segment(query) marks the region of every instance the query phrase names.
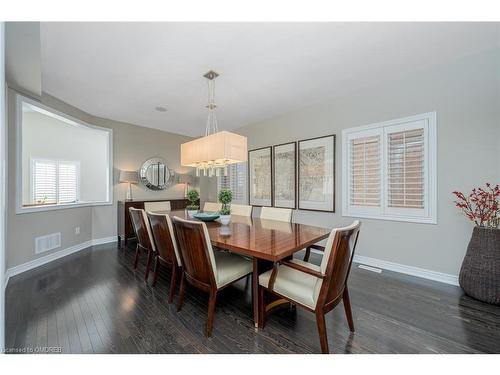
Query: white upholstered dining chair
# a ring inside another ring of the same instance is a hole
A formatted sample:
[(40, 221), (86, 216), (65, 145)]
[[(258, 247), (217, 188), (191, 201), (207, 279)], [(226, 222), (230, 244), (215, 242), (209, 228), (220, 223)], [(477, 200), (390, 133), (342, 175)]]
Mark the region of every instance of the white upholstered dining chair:
[(203, 211), (208, 212), (219, 212), (222, 208), (222, 203), (209, 202), (205, 202), (204, 204)]
[(144, 205), (144, 210), (147, 212), (169, 211), (171, 210), (171, 206), (170, 201), (160, 201), (158, 202), (145, 202)]
[(158, 213), (148, 212), (147, 214), (156, 248), (155, 257), (154, 277), (152, 287), (156, 286), (160, 265), (165, 266), (171, 269), (170, 291), (169, 292), (168, 302), (172, 304), (175, 291), (177, 276), (181, 269), (181, 259), (179, 253), (171, 219), (168, 215)]
[(292, 211), (291, 209), (283, 208), (267, 207), (263, 207), (261, 208), (260, 219), (278, 220), (279, 221), (291, 222), (292, 216)]
[(320, 339), (321, 348), (323, 353), (329, 353), (325, 321), (325, 314), (334, 308), (338, 303), (343, 302), (350, 331), (354, 332), (354, 325), (347, 286), (347, 282), (360, 229), (360, 222), (356, 220), (349, 226), (333, 229), (328, 238), (324, 251), (324, 256), (319, 266), (299, 259), (287, 260), (275, 263), (272, 270), (262, 273), (259, 277), (259, 326), (264, 327), (266, 312), (264, 302), (264, 292), (274, 294), (315, 313)]
[(231, 211), (231, 214), (241, 216), (247, 216), (247, 217), (252, 215), (252, 206), (248, 205), (233, 204), (232, 203), (230, 207)]
[(178, 304), (178, 312), (182, 307), (183, 303), (186, 280), (195, 287), (209, 293), (208, 314), (206, 330), (206, 335), (211, 336), (213, 325), (217, 292), (240, 279), (252, 273), (253, 268), (252, 261), (245, 258), (239, 255), (228, 252), (215, 251), (212, 247), (206, 224), (203, 222), (185, 220), (174, 216), (173, 221), (174, 229), (177, 240), (179, 253), (181, 258), (182, 268), (181, 283)]
[(145, 275), (145, 281), (147, 282), (150, 270), (152, 260), (156, 252), (156, 248), (149, 221), (147, 216), (145, 210), (130, 207), (129, 211), (132, 224), (137, 239), (136, 252), (134, 263), (134, 270), (137, 266), (140, 252), (143, 251), (147, 253), (147, 261)]

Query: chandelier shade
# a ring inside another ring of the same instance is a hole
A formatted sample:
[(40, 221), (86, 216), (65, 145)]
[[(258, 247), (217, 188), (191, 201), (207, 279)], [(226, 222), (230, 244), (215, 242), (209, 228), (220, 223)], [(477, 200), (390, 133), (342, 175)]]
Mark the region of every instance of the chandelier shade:
[(222, 169), (227, 176), (227, 166), (233, 164), (247, 161), (247, 138), (237, 134), (226, 131), (218, 131), (218, 128), (215, 111), (217, 107), (215, 103), (215, 85), (214, 81), (218, 74), (212, 71), (203, 76), (207, 78), (209, 95), (207, 108), (209, 112), (206, 127), (205, 136), (185, 143), (181, 144), (181, 166), (196, 167), (196, 176), (200, 175), (200, 171), (203, 171), (204, 175), (214, 176), (219, 176)]
[(181, 145), (181, 166), (198, 167), (205, 165), (224, 166), (228, 164), (232, 164), (247, 161), (247, 138), (240, 135), (225, 131), (220, 132), (190, 141)]

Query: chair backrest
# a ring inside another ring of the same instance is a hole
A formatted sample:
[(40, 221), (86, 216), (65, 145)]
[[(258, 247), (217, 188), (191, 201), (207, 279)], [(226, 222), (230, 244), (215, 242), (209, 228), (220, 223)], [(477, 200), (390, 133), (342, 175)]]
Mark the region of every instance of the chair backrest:
[(141, 209), (136, 209), (130, 206), (129, 211), (134, 230), (136, 234), (137, 240), (139, 245), (144, 248), (150, 250), (156, 251), (155, 245), (148, 219), (145, 211)]
[(235, 215), (244, 216), (251, 216), (252, 214), (252, 206), (248, 205), (232, 204), (231, 204), (230, 208), (231, 210), (231, 214)]
[(183, 268), (187, 278), (191, 282), (197, 284), (195, 286), (206, 289), (216, 286), (216, 265), (213, 250), (206, 225), (202, 222), (185, 220), (174, 216), (173, 221), (174, 229)]
[(165, 260), (175, 265), (181, 266), (181, 260), (178, 251), (174, 232), (172, 222), (169, 216), (164, 214), (157, 214), (149, 212), (146, 215), (148, 216), (155, 244), (158, 255)]
[(261, 209), (260, 218), (263, 219), (276, 220), (280, 221), (291, 222), (292, 216), (292, 210), (290, 209), (284, 208), (266, 207), (262, 207)]
[(145, 202), (144, 204), (144, 208), (146, 212), (161, 211), (169, 211), (171, 210), (171, 206), (170, 201), (162, 201), (158, 202)]
[(208, 212), (217, 212), (221, 210), (222, 208), (222, 203), (209, 202), (205, 202), (204, 204), (203, 211)]
[(325, 277), (320, 294), (320, 301), (324, 303), (330, 302), (336, 299), (343, 293), (349, 274), (358, 238), (361, 223), (357, 220), (350, 225), (345, 227), (333, 229), (327, 241), (322, 261), (320, 267), (320, 271)]

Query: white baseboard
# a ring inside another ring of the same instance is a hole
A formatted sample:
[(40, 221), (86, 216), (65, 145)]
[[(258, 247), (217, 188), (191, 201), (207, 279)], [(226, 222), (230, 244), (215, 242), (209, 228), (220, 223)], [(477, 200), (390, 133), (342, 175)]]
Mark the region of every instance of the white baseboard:
[[(425, 269), (382, 260), (374, 258), (359, 255), (355, 255), (353, 261), (353, 262), (387, 270), (404, 274), (422, 278), (457, 286), (459, 285), (458, 276), (447, 274)], [(324, 252), (312, 249), (312, 252), (322, 255)]]
[(359, 255), (355, 255), (353, 261), (362, 264), (387, 270), (405, 274), (422, 278), (458, 286), (458, 276), (438, 272), (434, 271), (411, 266), (391, 262), (369, 257)]
[(6, 270), (5, 275), (5, 288), (10, 278), (17, 275), (41, 266), (53, 261), (74, 253), (85, 249), (89, 247), (117, 241), (117, 236), (113, 236), (109, 237), (90, 240), (53, 253), (47, 255), (22, 264), (17, 266), (12, 267)]
[(113, 236), (97, 239), (92, 240), (92, 246), (93, 246), (110, 243), (115, 242), (117, 242), (117, 235)]

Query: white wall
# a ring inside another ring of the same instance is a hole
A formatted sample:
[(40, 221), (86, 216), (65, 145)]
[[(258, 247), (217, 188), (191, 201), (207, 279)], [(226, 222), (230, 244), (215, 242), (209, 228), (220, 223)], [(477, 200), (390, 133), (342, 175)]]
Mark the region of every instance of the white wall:
[[(500, 62), (499, 51), (495, 50), (464, 58), (460, 60), (391, 82), (387, 82), (339, 97), (268, 120), (240, 128), (236, 132), (248, 137), (249, 149), (335, 133), (337, 134), (336, 153), (336, 214), (306, 211), (296, 211), (293, 218), (297, 222), (332, 227), (350, 222), (353, 218), (341, 217), (341, 129), (433, 111), (437, 111), (438, 153), (438, 225), (433, 225), (363, 219), (357, 254), (369, 257), (457, 276), (473, 227), (454, 207), (451, 192), (455, 190), (468, 191), (474, 186), (481, 185), (488, 181), (499, 182), (500, 113), (499, 74)], [(210, 188), (215, 190), (215, 182)]]
[(88, 202), (93, 201), (98, 201), (102, 202), (107, 200), (108, 172), (107, 156), (108, 152), (108, 132), (70, 125), (58, 119), (35, 111), (23, 113), (22, 134), (22, 174), (23, 204), (33, 204), (30, 192), (31, 176), (31, 159), (35, 158), (74, 161), (78, 161), (80, 165), (80, 200)]

